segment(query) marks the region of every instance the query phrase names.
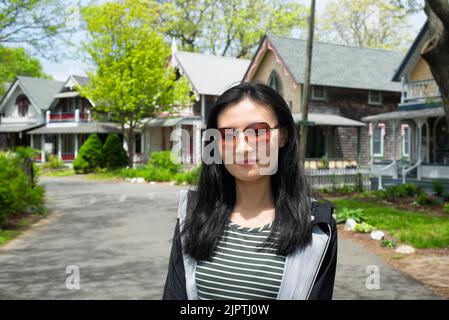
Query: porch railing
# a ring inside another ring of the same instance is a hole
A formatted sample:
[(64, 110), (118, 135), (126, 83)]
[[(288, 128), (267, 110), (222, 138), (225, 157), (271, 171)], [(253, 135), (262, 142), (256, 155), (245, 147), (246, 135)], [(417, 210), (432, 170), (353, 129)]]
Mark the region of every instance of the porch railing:
[(427, 80), (422, 80), (406, 82), (403, 82), (403, 86), (401, 100), (402, 103), (413, 101), (425, 101), (426, 99), (437, 98), (441, 97), (438, 85), (436, 83), (432, 78)]
[(358, 187), (364, 190), (368, 190), (370, 187), (370, 167), (361, 167), (363, 168), (343, 169), (345, 168), (335, 169), (305, 169), (305, 175), (308, 182), (310, 186), (314, 189), (321, 189), (325, 188), (330, 189), (337, 189), (346, 186)]

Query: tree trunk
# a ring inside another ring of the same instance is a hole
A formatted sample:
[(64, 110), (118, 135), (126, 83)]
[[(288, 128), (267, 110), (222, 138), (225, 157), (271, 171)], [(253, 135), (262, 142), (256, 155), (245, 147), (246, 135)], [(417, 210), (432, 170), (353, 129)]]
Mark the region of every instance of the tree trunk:
[(307, 46), (307, 51), (305, 69), (304, 85), (303, 90), (301, 117), (300, 132), (300, 142), (299, 146), (300, 148), (299, 153), (300, 151), (299, 159), (302, 166), (303, 166), (305, 161), (306, 155), (307, 142), (308, 130), (307, 123), (309, 106), (310, 94), (310, 79), (311, 75), (312, 55), (313, 43), (314, 31), (315, 9), (315, 0), (311, 0), (310, 16), (308, 19), (309, 24)]
[(421, 52), (422, 57), (428, 64), (440, 91), (444, 109), (447, 127), (449, 128), (449, 2), (446, 0), (426, 0), (424, 9), (428, 17), (428, 22), (430, 37), (428, 41), (424, 45)]
[(133, 164), (134, 148), (135, 143), (134, 128), (131, 124), (127, 130), (126, 129), (127, 135), (126, 134), (127, 138), (128, 154), (129, 157), (128, 162), (128, 166), (131, 168), (133, 168)]

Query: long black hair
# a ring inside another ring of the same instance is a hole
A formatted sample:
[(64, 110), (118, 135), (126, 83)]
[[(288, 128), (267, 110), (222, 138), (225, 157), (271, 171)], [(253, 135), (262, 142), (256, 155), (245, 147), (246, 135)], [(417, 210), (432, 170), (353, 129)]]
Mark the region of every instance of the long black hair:
[[(217, 120), (219, 115), (225, 108), (236, 104), (246, 97), (260, 105), (271, 108), (278, 120), (280, 126), (287, 129), (288, 137), (286, 144), (279, 149), (278, 168), (275, 174), (271, 176), (271, 187), (275, 208), (275, 216), (272, 226), (272, 230), (266, 242), (270, 242), (277, 236), (277, 254), (287, 255), (297, 248), (305, 247), (310, 243), (312, 238), (310, 217), (311, 213), (311, 194), (303, 173), (299, 160), (297, 132), (290, 109), (284, 99), (273, 89), (261, 83), (242, 83), (227, 90), (218, 98), (208, 115), (206, 129), (217, 128)], [(184, 251), (197, 260), (209, 260), (224, 230), (235, 205), (236, 195), (235, 178), (228, 172), (223, 163), (218, 163), (207, 164), (202, 162), (193, 204), (188, 206), (189, 210), (181, 233), (185, 240)]]

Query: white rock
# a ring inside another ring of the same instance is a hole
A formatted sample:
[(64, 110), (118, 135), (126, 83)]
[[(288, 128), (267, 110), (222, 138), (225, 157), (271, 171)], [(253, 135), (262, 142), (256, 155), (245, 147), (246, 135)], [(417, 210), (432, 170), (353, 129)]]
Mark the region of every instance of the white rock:
[(354, 219), (347, 219), (345, 224), (344, 229), (346, 231), (352, 231), (354, 230), (357, 223), (356, 222)]
[(397, 253), (406, 254), (410, 254), (415, 252), (415, 249), (412, 247), (408, 245), (401, 245), (394, 251)]
[(136, 182), (139, 183), (144, 183), (145, 181), (145, 179), (141, 177), (137, 178), (136, 177)]
[(376, 240), (381, 240), (383, 239), (385, 235), (383, 231), (377, 230), (375, 230), (371, 232), (370, 237), (371, 239)]
[(156, 182), (154, 181), (150, 181), (150, 184), (156, 184)]

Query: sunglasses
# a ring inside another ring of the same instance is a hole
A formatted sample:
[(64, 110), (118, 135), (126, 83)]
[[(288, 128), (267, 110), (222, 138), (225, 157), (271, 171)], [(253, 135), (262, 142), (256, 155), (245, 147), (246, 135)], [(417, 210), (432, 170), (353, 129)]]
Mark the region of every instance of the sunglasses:
[[(244, 134), (246, 142), (253, 145), (263, 143), (268, 143), (271, 138), (271, 130), (280, 128), (279, 124), (271, 128), (268, 123), (264, 122), (257, 122), (253, 123), (242, 130)], [(223, 147), (227, 146), (232, 145), (235, 150), (240, 129), (232, 128), (217, 128), (220, 132)]]

